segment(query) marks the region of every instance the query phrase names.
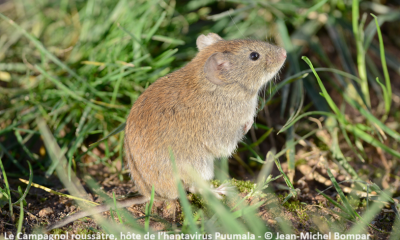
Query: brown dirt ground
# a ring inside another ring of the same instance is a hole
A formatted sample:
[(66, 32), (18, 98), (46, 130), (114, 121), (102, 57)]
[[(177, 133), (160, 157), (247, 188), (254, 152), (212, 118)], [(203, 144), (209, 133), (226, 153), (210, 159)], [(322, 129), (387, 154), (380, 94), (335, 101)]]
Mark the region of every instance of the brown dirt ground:
[[(301, 178), (303, 169), (296, 173), (297, 186), (300, 190), (300, 194), (297, 200), (291, 200), (282, 206), (284, 191), (276, 190), (275, 194), (269, 193), (261, 198), (249, 198), (246, 203), (251, 205), (259, 201), (266, 201), (259, 209), (259, 216), (272, 229), (279, 232), (278, 221), (287, 219), (297, 233), (304, 232), (324, 232), (328, 227), (327, 223), (336, 223), (344, 231), (349, 230), (352, 225), (350, 221), (345, 220), (339, 216), (340, 210), (314, 191), (309, 189), (326, 189), (326, 186), (309, 177)], [(25, 213), (23, 228), (23, 232), (30, 233), (34, 228), (56, 222), (64, 217), (80, 210), (73, 200), (50, 193), (38, 188), (32, 187), (26, 199), (27, 203), (25, 208), (30, 214)], [(178, 201), (170, 203), (155, 202), (152, 213), (159, 216), (162, 220), (154, 218), (151, 219), (150, 226), (155, 231), (171, 229), (172, 226), (181, 226), (181, 209)], [(100, 169), (98, 165), (92, 167), (88, 172), (95, 171), (104, 173), (105, 178), (98, 180), (98, 184), (102, 186), (102, 190), (112, 197), (112, 192), (115, 192), (117, 199), (126, 197), (136, 191), (132, 182), (128, 180), (120, 181), (116, 173), (108, 173), (106, 168)], [(382, 233), (371, 228), (367, 230), (376, 239), (388, 239), (386, 232), (390, 232), (395, 216), (392, 210), (388, 206), (375, 217), (373, 224), (376, 228), (381, 229)], [(81, 233), (86, 229), (101, 229), (92, 218), (84, 218), (62, 227), (61, 233)], [(8, 208), (1, 208), (0, 213), (1, 219), (0, 232), (10, 234), (16, 232), (15, 225), (8, 224)], [(129, 207), (128, 211), (136, 218), (145, 216), (145, 204)], [(323, 167), (316, 167), (311, 175), (320, 174), (320, 178), (328, 179), (326, 172)], [(55, 183), (54, 189), (62, 193), (69, 194), (55, 178), (48, 180)], [(87, 200), (102, 202), (97, 195), (88, 191)], [(329, 189), (326, 194), (337, 201), (336, 191)], [(198, 196), (189, 194), (188, 198), (194, 205)], [(283, 185), (284, 181), (280, 179), (272, 185), (277, 190), (279, 184)], [(344, 180), (345, 176), (336, 173), (336, 179)], [(358, 206), (358, 212), (362, 212), (366, 206)], [(10, 185), (16, 186), (21, 184), (14, 180)], [(105, 212), (104, 216), (110, 219), (110, 212)], [(310, 170), (309, 165), (302, 165), (306, 170)], [(144, 225), (144, 219), (140, 219), (139, 224)], [(60, 230), (53, 230), (52, 233), (60, 233)], [(114, 221), (118, 221), (118, 217), (114, 217)], [(244, 197), (246, 192), (239, 194)], [(19, 208), (13, 210), (19, 213)]]

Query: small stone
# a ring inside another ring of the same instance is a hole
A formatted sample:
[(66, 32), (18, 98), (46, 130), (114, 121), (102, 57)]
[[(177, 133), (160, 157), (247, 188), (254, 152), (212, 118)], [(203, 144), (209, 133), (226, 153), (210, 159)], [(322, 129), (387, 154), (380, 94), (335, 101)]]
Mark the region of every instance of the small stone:
[(53, 213), (53, 212), (52, 208), (48, 207), (47, 208), (43, 208), (43, 209), (39, 211), (38, 215), (40, 216), (38, 217), (44, 217), (49, 215)]
[(277, 221), (272, 219), (268, 219), (267, 222), (269, 225), (276, 225), (277, 223)]

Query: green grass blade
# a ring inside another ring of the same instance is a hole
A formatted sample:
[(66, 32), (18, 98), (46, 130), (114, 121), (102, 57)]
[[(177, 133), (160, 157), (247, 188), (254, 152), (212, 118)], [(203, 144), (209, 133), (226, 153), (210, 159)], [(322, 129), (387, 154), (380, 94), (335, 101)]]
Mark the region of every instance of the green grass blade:
[(91, 102), (80, 96), (73, 91), (71, 90), (57, 79), (51, 76), (44, 70), (39, 66), (37, 65), (34, 67), (48, 79), (52, 82), (62, 91), (68, 95), (76, 100), (84, 102), (92, 107), (97, 109), (101, 109), (101, 107), (97, 105), (95, 105)]
[(390, 235), (390, 240), (398, 240), (398, 236), (400, 235), (400, 220), (398, 217), (395, 221), (392, 229), (393, 229)]
[(322, 82), (315, 70), (311, 62), (307, 57), (303, 56), (302, 59), (309, 65), (313, 72), (315, 76), (322, 91), (323, 96), (326, 100), (328, 103), (328, 104), (333, 111), (339, 119), (344, 119), (344, 117), (343, 115), (332, 99), (329, 95)]
[(153, 204), (154, 200), (154, 193), (155, 195), (154, 184), (152, 187), (150, 202), (146, 204), (146, 209), (145, 216), (146, 214), (145, 223), (145, 231), (147, 232), (149, 231), (150, 217)]
[[(15, 136), (17, 139), (17, 140), (24, 151), (32, 160), (36, 160), (36, 159), (33, 154), (26, 146), (23, 142), (22, 136), (21, 135), (18, 129), (16, 127), (14, 131)], [(32, 133), (29, 133), (31, 137), (34, 133), (30, 132)]]
[(378, 214), (382, 209), (386, 203), (380, 198), (372, 204), (362, 216), (362, 218), (357, 221), (355, 225), (354, 224), (350, 230), (347, 234), (352, 235), (356, 235), (362, 233), (369, 224)]
[(349, 136), (344, 127), (345, 126), (339, 125), (340, 128), (344, 138), (345, 138), (345, 140), (352, 150), (362, 162), (365, 162), (365, 160), (361, 155), (355, 148), (349, 137)]
[[(279, 90), (288, 84), (295, 82), (297, 80), (304, 78), (309, 75), (308, 74), (307, 71), (303, 71), (301, 72), (296, 74), (284, 79), (285, 80), (280, 81), (276, 86), (273, 86), (269, 92), (270, 93), (267, 100), (265, 101), (267, 102), (271, 101), (273, 97), (278, 91)], [(311, 71), (312, 70), (308, 71), (311, 72)]]
[(185, 42), (179, 39), (177, 39), (165, 36), (158, 35), (154, 35), (150, 38), (153, 40), (167, 43), (179, 45), (184, 45), (185, 43)]
[(257, 141), (251, 144), (246, 146), (247, 147), (237, 149), (237, 152), (239, 152), (247, 150), (250, 148), (253, 148), (259, 145), (260, 144), (272, 133), (273, 129), (274, 128), (271, 128), (265, 132), (261, 137), (257, 139)]
[(289, 181), (293, 181), (294, 180), (295, 168), (295, 151), (294, 136), (295, 132), (294, 127), (291, 127), (287, 130), (286, 135), (286, 139), (285, 143), (286, 147), (286, 157), (288, 164), (287, 174), (289, 178)]
[(29, 161), (27, 161), (29, 167), (30, 175), (28, 185), (25, 190), (23, 194), (17, 201), (13, 203), (15, 205), (23, 201), (26, 197), (29, 192), (33, 179), (33, 174), (32, 167)]
[(89, 106), (86, 106), (79, 121), (78, 126), (75, 131), (75, 136), (79, 136), (80, 133), (83, 127), (83, 126), (87, 119), (92, 109), (91, 110), (91, 106), (87, 105)]
[(395, 157), (399, 159), (400, 159), (400, 152), (397, 151), (387, 146), (374, 138), (357, 127), (349, 124), (345, 127), (347, 131), (351, 132), (356, 136), (368, 143), (376, 147), (382, 148), (385, 151)]
[(387, 91), (387, 95), (385, 99), (385, 102), (386, 114), (388, 114), (390, 110), (392, 98), (392, 92), (390, 79), (387, 67), (385, 53), (385, 51), (382, 36), (380, 28), (378, 22), (377, 17), (373, 14), (371, 14), (374, 18), (376, 24), (377, 32), (379, 40), (380, 54), (381, 61), (384, 74), (386, 87)]
[(271, 151), (270, 150), (267, 154), (266, 159), (262, 167), (260, 172), (257, 177), (256, 187), (255, 192), (260, 191), (261, 191), (266, 182), (266, 181), (272, 170), (273, 162), (274, 164), (275, 154)]
[[(329, 17), (326, 26), (326, 28), (328, 32), (332, 42), (335, 47), (335, 48), (338, 53), (342, 67), (345, 71), (353, 75), (356, 75), (357, 73), (356, 67), (352, 59), (351, 52), (344, 36), (344, 34), (337, 26), (338, 23), (335, 18), (331, 17)], [(329, 64), (332, 65), (334, 64)], [(360, 82), (361, 84), (361, 79)]]
[(356, 43), (357, 53), (357, 61), (359, 74), (362, 81), (360, 87), (367, 106), (369, 107), (371, 106), (370, 99), (369, 88), (368, 84), (366, 67), (365, 60), (365, 50), (363, 46), (363, 39), (361, 38), (363, 34), (363, 30), (359, 28), (358, 19), (359, 21), (359, 0), (353, 0), (352, 3), (352, 21), (353, 31)]
[(317, 10), (323, 6), (328, 0), (323, 0), (316, 3), (316, 4), (309, 8), (306, 12), (301, 15), (304, 17), (306, 17), (310, 14), (309, 13)]
[(335, 206), (340, 209), (345, 213), (349, 212), (348, 211), (345, 207), (341, 205), (337, 202), (324, 193), (317, 189), (317, 192), (322, 195), (331, 203)]
[[(285, 80), (280, 81), (277, 85), (271, 88), (270, 94), (266, 102), (269, 102), (278, 91), (279, 90), (284, 86), (293, 82), (299, 79), (301, 79), (307, 77), (309, 73), (314, 72), (310, 69), (306, 70), (304, 70), (284, 79)], [(330, 72), (341, 75), (344, 77), (354, 80), (357, 82), (361, 82), (360, 78), (358, 78), (358, 77), (343, 71), (331, 68), (315, 68), (314, 70), (317, 72)]]
[(383, 123), (378, 119), (370, 112), (364, 108), (360, 106), (357, 102), (345, 94), (343, 94), (344, 99), (345, 97), (346, 102), (356, 109), (370, 122), (376, 124), (376, 126), (383, 130), (386, 133), (397, 141), (400, 142), (400, 134), (397, 132), (393, 130)]
[(282, 174), (285, 181), (290, 190), (290, 194), (287, 196), (283, 202), (284, 203), (292, 197), (295, 197), (296, 191), (288, 176), (286, 174), (282, 169), (279, 159), (275, 155), (275, 163), (278, 169), (281, 173)]
[(336, 118), (333, 118), (329, 117), (325, 122), (326, 127), (329, 132), (331, 137), (331, 141), (330, 150), (332, 154), (332, 156), (344, 169), (352, 178), (357, 180), (360, 179), (357, 173), (354, 169), (348, 162), (343, 153), (340, 147), (339, 140), (340, 139), (338, 134), (339, 132), (339, 125), (336, 120)]
[(17, 235), (18, 237), (19, 233), (23, 233), (21, 232), (23, 223), (24, 215), (23, 201), (21, 201), (20, 204), (20, 212), (18, 224), (17, 229)]
[[(117, 208), (117, 201), (115, 196), (115, 192), (113, 190), (113, 198), (114, 208), (120, 223), (121, 224), (123, 224), (123, 220), (122, 220), (120, 212)], [(110, 212), (111, 214), (111, 211)]]
[(347, 199), (340, 187), (333, 175), (328, 167), (326, 169), (331, 181), (333, 184), (340, 197), (343, 202), (344, 208), (345, 206), (346, 213), (350, 215), (351, 217), (355, 219), (356, 215), (355, 212), (350, 204)]
[(11, 193), (10, 188), (7, 177), (6, 172), (3, 165), (1, 158), (0, 156), (0, 167), (3, 175), (3, 179), (8, 196), (9, 206), (9, 211), (10, 217), (12, 220), (13, 222), (14, 218), (13, 211), (13, 206), (11, 197)]
[[(122, 215), (121, 220), (123, 216), (125, 226), (127, 225), (132, 228), (137, 232), (144, 234), (145, 233), (144, 228), (137, 223), (137, 219), (133, 217), (129, 211), (124, 209), (116, 209), (117, 211), (117, 216), (118, 214)], [(95, 192), (103, 199), (105, 199), (105, 203), (110, 204), (116, 204), (114, 203), (113, 203), (115, 198), (111, 198), (104, 192), (99, 190)], [(101, 185), (100, 187), (93, 178), (87, 178), (87, 183), (91, 189), (101, 189)]]
[(180, 179), (178, 173), (177, 167), (175, 162), (175, 158), (173, 154), (172, 149), (169, 149), (170, 155), (170, 159), (172, 163), (173, 168), (175, 177), (175, 181), (178, 187), (178, 191), (181, 205), (183, 211), (185, 215), (185, 219), (189, 224), (190, 232), (194, 233), (195, 232), (199, 232), (199, 230), (193, 218), (193, 213), (192, 208), (187, 198), (184, 188)]
[(105, 140), (114, 135), (122, 131), (124, 131), (126, 124), (127, 123), (122, 123), (110, 133), (106, 136), (98, 141), (96, 141), (96, 142), (89, 145), (90, 147)]
[[(315, 129), (311, 131), (303, 136), (292, 144), (296, 145), (300, 142), (316, 133), (318, 130), (319, 129)], [(284, 155), (287, 149), (286, 147), (285, 149), (283, 149), (278, 153), (275, 155), (275, 158), (279, 158), (280, 156)]]
[(0, 149), (12, 162), (23, 174), (26, 174), (27, 172), (19, 163), (8, 151), (0, 142)]
[(161, 15), (159, 19), (157, 21), (155, 25), (151, 28), (147, 34), (147, 36), (145, 40), (147, 42), (151, 39), (163, 21), (164, 21), (166, 14), (165, 10)]
[(312, 112), (307, 112), (300, 115), (295, 118), (291, 121), (286, 123), (279, 131), (277, 134), (283, 132), (293, 125), (298, 121), (303, 118), (307, 116), (314, 115), (323, 115), (333, 117), (335, 117), (335, 115), (331, 113), (322, 111), (310, 111)]
[(255, 213), (253, 212), (259, 208), (259, 207), (265, 203), (265, 202), (262, 201), (255, 204), (244, 209), (242, 209), (232, 212), (232, 216), (230, 216), (234, 219), (238, 219), (236, 218), (242, 217), (247, 214), (250, 213)]

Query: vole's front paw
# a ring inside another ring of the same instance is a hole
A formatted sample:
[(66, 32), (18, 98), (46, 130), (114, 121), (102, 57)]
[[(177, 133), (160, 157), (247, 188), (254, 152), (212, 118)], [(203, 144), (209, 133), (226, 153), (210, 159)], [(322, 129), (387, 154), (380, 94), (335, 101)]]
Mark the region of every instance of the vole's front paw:
[[(223, 198), (219, 195), (227, 195), (230, 193), (232, 193), (235, 188), (235, 187), (227, 183), (223, 184), (222, 184), (217, 188), (213, 188), (215, 187), (211, 186), (211, 190), (214, 195), (219, 199), (221, 199)], [(188, 187), (188, 191), (195, 194), (197, 193), (201, 194), (203, 193), (202, 189), (199, 189), (193, 186), (189, 188)]]
[(227, 195), (232, 192), (235, 188), (235, 187), (227, 183), (223, 184), (222, 184), (217, 188), (215, 188), (214, 187), (213, 192), (218, 199), (222, 199), (223, 198), (219, 195)]

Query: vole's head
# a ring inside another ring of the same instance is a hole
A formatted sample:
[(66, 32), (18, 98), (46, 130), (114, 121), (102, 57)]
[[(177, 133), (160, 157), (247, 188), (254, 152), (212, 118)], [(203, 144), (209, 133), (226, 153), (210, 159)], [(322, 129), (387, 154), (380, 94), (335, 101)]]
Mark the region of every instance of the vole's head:
[(270, 44), (262, 41), (252, 40), (234, 40), (228, 41), (224, 40), (217, 34), (211, 33), (206, 36), (202, 35), (197, 38), (197, 45), (199, 52), (198, 57), (206, 61), (203, 68), (205, 78), (212, 83), (218, 86), (240, 91), (253, 95), (257, 93), (261, 88), (265, 84), (275, 76), (282, 66), (286, 58), (286, 51), (282, 48)]

